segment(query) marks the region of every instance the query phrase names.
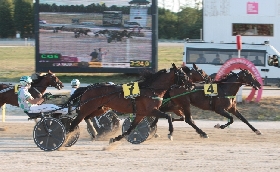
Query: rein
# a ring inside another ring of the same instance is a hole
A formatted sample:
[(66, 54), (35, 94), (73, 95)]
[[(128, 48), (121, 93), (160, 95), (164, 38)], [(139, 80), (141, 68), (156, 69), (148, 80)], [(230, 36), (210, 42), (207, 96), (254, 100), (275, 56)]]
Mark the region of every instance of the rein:
[(204, 89), (195, 89), (187, 92), (181, 93), (183, 94), (176, 95), (172, 97), (164, 99), (162, 103), (163, 106), (165, 104), (172, 99), (182, 96), (195, 92), (202, 90)]

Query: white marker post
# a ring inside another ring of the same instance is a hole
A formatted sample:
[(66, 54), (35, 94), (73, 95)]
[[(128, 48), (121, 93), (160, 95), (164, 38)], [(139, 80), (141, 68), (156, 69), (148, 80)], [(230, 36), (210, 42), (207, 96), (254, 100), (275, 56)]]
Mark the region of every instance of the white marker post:
[(238, 53), (238, 58), (240, 58), (241, 51), (242, 47), (242, 44), (241, 35), (236, 35), (236, 41)]
[[(236, 35), (236, 39), (238, 54), (238, 58), (240, 58), (241, 54), (242, 44), (241, 35)], [(241, 86), (238, 91), (236, 95), (236, 101), (238, 102), (242, 102), (242, 91), (244, 86)]]

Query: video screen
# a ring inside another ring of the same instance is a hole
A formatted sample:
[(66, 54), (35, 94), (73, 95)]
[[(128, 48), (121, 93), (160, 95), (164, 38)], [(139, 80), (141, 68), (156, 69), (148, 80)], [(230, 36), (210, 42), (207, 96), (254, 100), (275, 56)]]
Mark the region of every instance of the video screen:
[(35, 7), (38, 14), (36, 20), (39, 21), (35, 23), (37, 31), (36, 38), (36, 72), (44, 72), (50, 70), (54, 72), (70, 73), (74, 72), (89, 73), (93, 72), (104, 73), (137, 73), (143, 70), (156, 70), (157, 56), (157, 41), (154, 24), (157, 18), (152, 15), (157, 12), (156, 5), (151, 4), (154, 2), (147, 0), (118, 0), (120, 1), (110, 0), (95, 1), (87, 0), (36, 0)]

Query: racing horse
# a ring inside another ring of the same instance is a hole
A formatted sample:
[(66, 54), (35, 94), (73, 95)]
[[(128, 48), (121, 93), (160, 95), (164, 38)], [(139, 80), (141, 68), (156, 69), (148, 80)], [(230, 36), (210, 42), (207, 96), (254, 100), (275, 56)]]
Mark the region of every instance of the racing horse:
[[(173, 97), (170, 97), (169, 91), (170, 93), (171, 87), (165, 94), (163, 98), (164, 100), (162, 105), (160, 108), (161, 111), (166, 112), (173, 112), (178, 116), (181, 118), (179, 119), (172, 118), (172, 121), (184, 121), (185, 118), (184, 115), (182, 107), (178, 105), (171, 102), (173, 98), (174, 98), (181, 95), (177, 95)], [(190, 68), (186, 66), (183, 66), (182, 69), (188, 77), (189, 81), (195, 84), (195, 83), (199, 83), (203, 82), (204, 83), (208, 83), (212, 81), (212, 79), (207, 75), (205, 71), (199, 68), (193, 62), (193, 66), (194, 67)], [(155, 118), (153, 123), (150, 125), (154, 126), (157, 123), (158, 119), (159, 118)]]
[(88, 36), (89, 36), (88, 33), (88, 32), (92, 32), (91, 31), (90, 29), (86, 29), (78, 28), (80, 29), (75, 29), (74, 32), (74, 37), (77, 38), (81, 36), (81, 35)]
[(190, 108), (190, 104), (198, 108), (205, 110), (210, 110), (215, 112), (228, 119), (228, 123), (221, 125), (218, 124), (213, 127), (223, 129), (233, 123), (233, 118), (230, 113), (234, 115), (243, 122), (247, 124), (258, 136), (262, 133), (253, 127), (243, 116), (238, 110), (235, 96), (242, 85), (249, 85), (256, 89), (261, 88), (261, 85), (256, 79), (249, 71), (241, 68), (239, 73), (232, 72), (224, 76), (223, 80), (217, 81), (213, 81), (206, 90), (212, 92), (213, 92), (216, 84), (217, 88), (217, 94), (206, 95), (203, 86), (196, 86), (192, 91), (187, 91), (181, 87), (173, 87), (169, 93), (171, 97), (181, 94), (175, 98), (170, 102), (181, 107), (182, 106), (185, 117), (185, 122), (192, 126), (200, 136), (204, 138), (208, 138), (208, 135), (195, 125), (191, 115)]
[[(42, 96), (45, 92), (48, 86), (49, 87), (54, 87), (58, 89), (59, 90), (63, 88), (64, 87), (61, 81), (55, 75), (55, 74), (50, 71), (47, 72), (49, 73), (33, 74), (32, 76), (32, 80), (31, 87), (29, 90), (30, 94), (31, 92), (32, 97), (37, 98)], [(14, 86), (7, 84), (0, 84), (0, 106), (3, 106), (5, 103), (8, 104), (15, 106), (19, 106), (18, 103), (18, 98), (15, 90), (15, 86)]]
[(94, 32), (95, 37), (98, 37), (99, 35), (103, 35), (103, 36), (109, 33), (110, 31), (107, 29), (103, 30), (100, 30), (96, 32)]
[(131, 38), (131, 33), (134, 31), (129, 32), (126, 30), (122, 30), (124, 31), (110, 31), (107, 38), (107, 42), (110, 43), (114, 40), (116, 41), (114, 42), (121, 42), (123, 37)]
[[(86, 91), (82, 91), (82, 95), (80, 97), (80, 109), (76, 118), (72, 122), (69, 131), (74, 131), (74, 128), (84, 119), (89, 119), (93, 117), (102, 115), (107, 110), (110, 108), (122, 113), (134, 113), (135, 117), (129, 129), (121, 135), (110, 139), (110, 143), (120, 140), (131, 132), (142, 120), (146, 116), (153, 116), (158, 117), (167, 118), (169, 123), (169, 138), (172, 138), (173, 128), (171, 117), (167, 114), (162, 112), (158, 109), (161, 105), (163, 97), (165, 93), (171, 86), (175, 84), (184, 86), (188, 82), (185, 73), (181, 69), (176, 67), (174, 63), (171, 68), (167, 70), (165, 69), (159, 71), (155, 73), (147, 72), (142, 74), (142, 79), (138, 83), (140, 92), (138, 97), (132, 98), (125, 98), (124, 96), (123, 85), (96, 84), (87, 87)], [(134, 83), (130, 83), (126, 85), (129, 86), (130, 84), (129, 90), (132, 91), (137, 88)], [(73, 95), (69, 99), (70, 101), (73, 97), (78, 89), (77, 89)]]
[(62, 31), (65, 27), (66, 26), (62, 26), (60, 27), (54, 27), (53, 29), (53, 33), (58, 33), (58, 30)]

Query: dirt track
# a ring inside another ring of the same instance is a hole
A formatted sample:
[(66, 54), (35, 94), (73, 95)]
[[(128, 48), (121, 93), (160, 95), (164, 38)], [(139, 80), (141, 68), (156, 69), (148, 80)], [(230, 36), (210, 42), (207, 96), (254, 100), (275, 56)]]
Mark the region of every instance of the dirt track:
[[(58, 151), (48, 152), (41, 151), (34, 143), (32, 136), (34, 121), (26, 121), (25, 116), (18, 116), (11, 119), (8, 117), (5, 123), (1, 122), (0, 127), (6, 131), (0, 131), (0, 141), (1, 171), (38, 171), (39, 169), (45, 171), (132, 171), (203, 171), (207, 172), (212, 171), (280, 171), (279, 159), (280, 155), (279, 139), (280, 129), (280, 122), (252, 122), (252, 125), (261, 130), (264, 135), (256, 135), (242, 122), (237, 121), (229, 128), (223, 130), (212, 128), (218, 121), (196, 121), (197, 125), (208, 134), (209, 138), (205, 139), (200, 138), (190, 126), (181, 122), (174, 123), (175, 131), (173, 141), (168, 140), (167, 135), (168, 131), (167, 127), (167, 121), (163, 120), (159, 122), (158, 133), (161, 137), (148, 140), (139, 145), (134, 145), (124, 140), (118, 143), (108, 146), (109, 137), (98, 141), (91, 141), (83, 121), (80, 126), (81, 132), (79, 140), (75, 145), (69, 148), (62, 148)], [(219, 121), (219, 123), (224, 123), (227, 121)]]

